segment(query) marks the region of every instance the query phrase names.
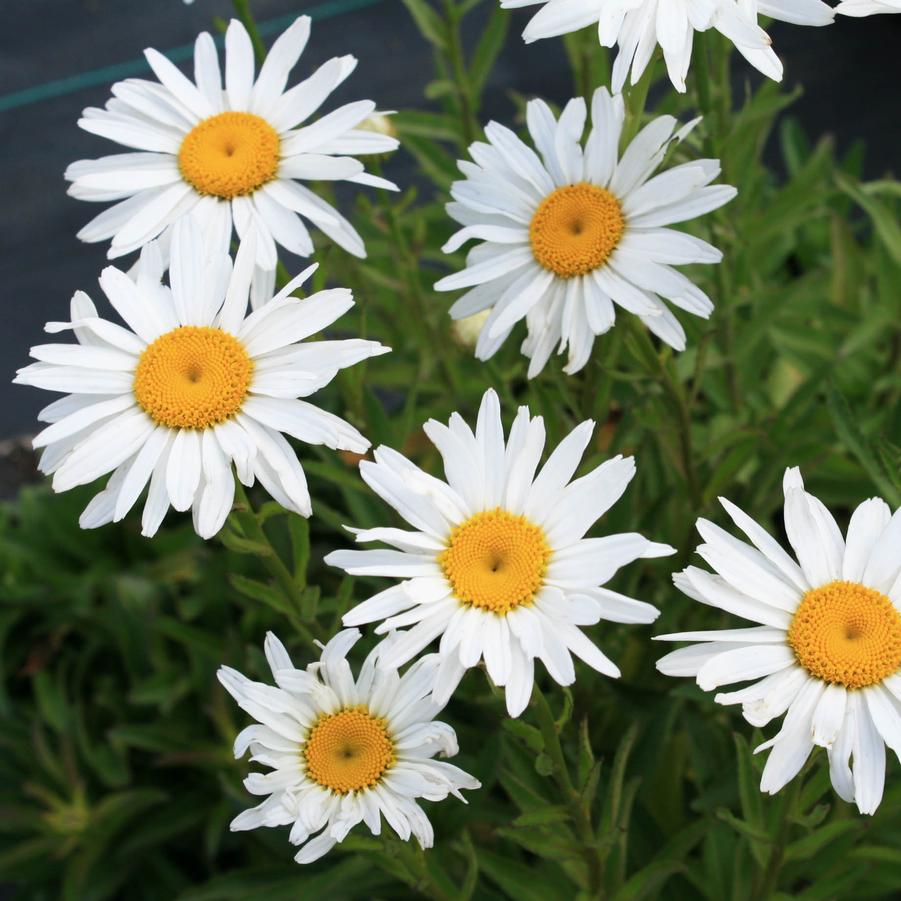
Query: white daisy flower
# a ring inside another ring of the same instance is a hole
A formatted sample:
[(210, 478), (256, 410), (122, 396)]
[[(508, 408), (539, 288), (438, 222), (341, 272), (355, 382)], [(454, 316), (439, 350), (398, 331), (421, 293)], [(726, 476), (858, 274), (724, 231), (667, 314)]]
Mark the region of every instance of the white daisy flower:
[(208, 33), (199, 34), (195, 45), (193, 82), (155, 49), (144, 53), (159, 82), (133, 78), (115, 84), (105, 109), (87, 108), (78, 124), (85, 130), (132, 148), (134, 152), (75, 162), (66, 171), (70, 194), (79, 199), (98, 202), (118, 201), (78, 232), (87, 243), (111, 240), (110, 259), (130, 253), (162, 234), (164, 254), (171, 225), (191, 211), (204, 223), (205, 230), (227, 250), (233, 226), (241, 238), (255, 225), (260, 230), (256, 262), (264, 273), (276, 270), (276, 243), (301, 257), (313, 253), (313, 244), (303, 218), (314, 224), (338, 245), (358, 257), (365, 257), (364, 243), (352, 225), (325, 201), (300, 182), (307, 180), (340, 180), (396, 190), (395, 184), (367, 173), (355, 155), (381, 153), (397, 148), (396, 138), (357, 127), (375, 112), (373, 101), (351, 102), (300, 128), (357, 66), (353, 56), (330, 59), (305, 80), (286, 91), (286, 83), (310, 36), (310, 18), (302, 15), (275, 41), (255, 80), (253, 45), (242, 23), (232, 19), (226, 34), (224, 85), (214, 41)]
[(758, 728), (785, 714), (781, 730), (756, 750), (772, 749), (762, 774), (761, 791), (775, 794), (799, 772), (815, 745), (827, 748), (832, 784), (843, 800), (856, 803), (861, 813), (874, 814), (883, 796), (886, 745), (901, 756), (901, 510), (893, 514), (882, 499), (868, 499), (854, 511), (844, 539), (832, 515), (819, 500), (806, 492), (798, 468), (785, 473), (785, 529), (798, 563), (768, 533), (728, 500), (719, 499), (734, 522), (750, 538), (751, 546), (702, 518), (696, 525), (705, 541), (697, 551), (716, 573), (690, 567), (673, 577), (676, 585), (691, 598), (758, 624), (749, 628), (678, 633), (658, 637), (666, 641), (703, 641), (670, 653), (656, 664), (665, 675), (694, 677), (705, 692), (736, 682), (754, 682), (749, 687), (715, 696), (719, 704), (741, 703), (745, 719)]
[(732, 40), (736, 48), (748, 62), (764, 75), (776, 81), (781, 81), (783, 77), (783, 65), (771, 46), (761, 48), (741, 39), (734, 23), (738, 20), (736, 9), (739, 15), (756, 23), (760, 15), (792, 24), (819, 27), (832, 24), (836, 11), (821, 0), (721, 0), (715, 23), (715, 27)]
[(852, 17), (865, 17), (877, 14), (884, 14), (901, 13), (901, 0), (843, 0), (835, 9), (836, 13)]
[(833, 10), (820, 0), (658, 0), (501, 0), (501, 7), (513, 8), (542, 5), (523, 31), (523, 38), (527, 43), (576, 31), (590, 25), (597, 25), (600, 44), (609, 47), (620, 45), (612, 76), (614, 91), (621, 90), (630, 72), (633, 85), (641, 78), (658, 44), (662, 50), (670, 79), (678, 91), (683, 92), (691, 58), (694, 33), (714, 28), (730, 40), (749, 62), (770, 78), (781, 80), (783, 67), (770, 46), (770, 39), (757, 23), (758, 14), (793, 23), (818, 26), (830, 24), (835, 16)]
[(349, 289), (322, 290), (302, 300), (290, 296), (317, 267), (313, 266), (291, 281), (259, 311), (245, 315), (256, 247), (254, 232), (240, 246), (233, 266), (228, 254), (206, 253), (197, 224), (191, 218), (178, 221), (173, 231), (170, 288), (160, 284), (163, 266), (156, 241), (144, 247), (136, 281), (112, 266), (101, 272), (100, 287), (127, 328), (101, 317), (87, 295), (78, 291), (71, 301), (71, 322), (47, 324), (47, 332), (74, 331), (78, 344), (45, 344), (30, 349), (37, 362), (19, 370), (14, 382), (67, 394), (40, 412), (39, 420), (50, 423), (33, 441), (35, 448), (44, 448), (39, 469), (53, 476), (53, 489), (61, 492), (113, 472), (106, 486), (83, 511), (79, 524), (86, 529), (123, 519), (150, 481), (142, 522), (144, 536), (153, 536), (171, 504), (178, 511), (193, 509), (195, 530), (205, 539), (217, 533), (232, 506), (234, 487), (231, 464), (246, 486), (258, 479), (279, 503), (302, 516), (310, 516), (311, 503), (302, 468), (285, 435), (310, 443), (364, 453), (370, 443), (350, 424), (303, 399), (333, 380), (338, 370), (389, 350), (376, 342), (357, 339), (299, 343), (330, 325), (354, 305)]
[(453, 184), (447, 211), (462, 227), (442, 248), (450, 253), (472, 238), (481, 242), (469, 252), (466, 268), (437, 282), (436, 290), (471, 289), (450, 308), (455, 320), (492, 307), (476, 348), (476, 357), (486, 360), (496, 352), (519, 320), (525, 318), (528, 334), (521, 351), (530, 359), (529, 378), (540, 373), (557, 343), (560, 352), (569, 347), (568, 374), (585, 366), (596, 337), (614, 326), (615, 304), (638, 316), (661, 340), (682, 351), (686, 333), (660, 297), (697, 316), (708, 317), (714, 308), (707, 295), (671, 265), (719, 262), (723, 254), (704, 240), (666, 227), (707, 213), (730, 201), (738, 192), (731, 186), (710, 184), (721, 173), (719, 160), (695, 160), (651, 177), (674, 142), (682, 140), (700, 120), (695, 120), (676, 132), (677, 120), (663, 115), (645, 126), (620, 156), (618, 149), (624, 118), (623, 98), (599, 87), (594, 93), (591, 112), (592, 125), (583, 148), (581, 141), (586, 121), (586, 105), (581, 98), (570, 100), (557, 121), (545, 102), (533, 99), (527, 106), (527, 128), (541, 157), (507, 128), (493, 121), (484, 129), (488, 142), (470, 145), (473, 162), (458, 163), (466, 179)]
[(401, 677), (395, 669), (376, 666), (386, 647), (385, 642), (367, 657), (355, 681), (346, 656), (361, 635), (356, 628), (340, 632), (324, 646), (320, 661), (303, 670), (295, 669), (282, 643), (268, 632), (264, 650), (277, 687), (253, 681), (227, 666), (220, 667), (217, 678), (242, 708), (258, 722), (239, 733), (233, 749), (237, 759), (250, 750), (252, 761), (271, 768), (271, 773), (250, 773), (243, 783), (252, 795), (267, 796), (262, 803), (239, 814), (231, 823), (232, 832), (291, 824), (290, 843), (302, 846), (294, 860), (307, 864), (323, 856), (361, 821), (377, 836), (381, 831), (381, 816), (405, 842), (413, 834), (423, 849), (433, 846), (433, 829), (416, 798), (439, 801), (451, 794), (465, 802), (460, 789), (480, 789), (480, 782), (456, 766), (433, 758), (454, 756), (458, 751), (456, 735), (451, 726), (433, 720), (443, 707), (431, 696), (438, 664), (437, 654), (422, 658)]
[(376, 630), (380, 634), (408, 626), (382, 655), (383, 665), (400, 667), (440, 636), (441, 663), (434, 694), (439, 704), (447, 701), (467, 669), (483, 660), (494, 684), (505, 687), (508, 713), (515, 718), (526, 708), (532, 690), (535, 658), (541, 660), (555, 681), (566, 686), (575, 680), (572, 653), (606, 676), (619, 677), (619, 670), (578, 628), (604, 620), (649, 624), (660, 613), (655, 607), (601, 587), (623, 566), (637, 559), (667, 555), (675, 550), (632, 533), (585, 539), (586, 532), (622, 495), (636, 470), (632, 458), (615, 457), (570, 483), (591, 437), (595, 423), (584, 421), (559, 444), (536, 477), (545, 439), (543, 420), (521, 407), (505, 442), (497, 395), (491, 389), (483, 396), (475, 434), (455, 412), (447, 426), (430, 419), (423, 429), (442, 455), (447, 482), (431, 477), (391, 448), (378, 447), (374, 461), (360, 463), (362, 479), (416, 529), (377, 528), (353, 531), (358, 542), (382, 541), (393, 550), (335, 551), (325, 561), (354, 575), (387, 576), (402, 581), (359, 604), (343, 618), (346, 626), (383, 620)]

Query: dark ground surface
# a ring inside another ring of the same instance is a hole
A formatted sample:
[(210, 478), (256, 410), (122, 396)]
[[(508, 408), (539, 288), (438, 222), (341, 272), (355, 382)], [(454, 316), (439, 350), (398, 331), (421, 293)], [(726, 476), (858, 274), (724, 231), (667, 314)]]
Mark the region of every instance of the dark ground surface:
[[(46, 393), (9, 384), (16, 368), (27, 362), (28, 346), (47, 340), (41, 328), (48, 319), (65, 319), (73, 290), (84, 289), (98, 299), (96, 279), (105, 262), (105, 245), (81, 245), (74, 234), (103, 207), (67, 198), (62, 173), (71, 160), (119, 152), (111, 143), (81, 131), (75, 123), (83, 106), (104, 104), (112, 81), (141, 73), (141, 50), (150, 45), (168, 53), (191, 43), (198, 31), (211, 28), (212, 16), (230, 16), (229, 0), (199, 0), (191, 7), (177, 0), (3, 0), (4, 26), (0, 35), (0, 140), (5, 178), (0, 236), (0, 274), (4, 323), (0, 335), (0, 438), (36, 431), (35, 412), (49, 399)], [(793, 110), (810, 136), (833, 133), (841, 150), (862, 136), (867, 142), (867, 176), (901, 171), (901, 54), (901, 16), (882, 16), (859, 20), (842, 18), (832, 27), (817, 29), (774, 24), (770, 30), (786, 69), (786, 84), (804, 83), (805, 95)], [(431, 74), (430, 50), (415, 30), (399, 0), (321, 0), (314, 2), (254, 0), (251, 5), (259, 22), (279, 31), (297, 14), (308, 10), (318, 20), (298, 70), (305, 73), (331, 56), (352, 53), (360, 59), (357, 71), (334, 97), (334, 104), (352, 99), (373, 98), (383, 110), (423, 106), (422, 91)], [(508, 89), (561, 101), (570, 95), (570, 80), (560, 40), (548, 40), (526, 48), (519, 37), (529, 9), (519, 11), (486, 95), (483, 117), (509, 118), (512, 110)], [(402, 185), (413, 175), (409, 159), (400, 152), (388, 172)]]

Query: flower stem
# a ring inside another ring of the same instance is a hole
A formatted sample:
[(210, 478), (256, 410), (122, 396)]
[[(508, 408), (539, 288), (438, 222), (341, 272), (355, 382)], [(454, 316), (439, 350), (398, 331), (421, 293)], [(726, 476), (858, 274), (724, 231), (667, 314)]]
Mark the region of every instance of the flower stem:
[(309, 644), (314, 645), (317, 639), (324, 637), (317, 622), (305, 623), (300, 614), (303, 604), (303, 590), (280, 557), (262, 525), (242, 484), (236, 478), (236, 502), (231, 516), (237, 523), (244, 536), (259, 545), (265, 546), (267, 550), (259, 554), (260, 560), (269, 573), (289, 607), (297, 611), (297, 616), (292, 617), (293, 623), (301, 635)]
[(250, 37), (254, 50), (257, 61), (261, 63), (266, 58), (266, 47), (260, 35), (254, 18), (250, 10), (250, 4), (249, 0), (232, 0), (235, 11), (238, 18), (245, 27)]
[(695, 511), (699, 511), (702, 505), (702, 493), (698, 477), (691, 431), (691, 413), (689, 395), (681, 381), (674, 374), (671, 362), (664, 360), (657, 352), (645, 328), (632, 316), (623, 317), (623, 324), (629, 328), (638, 347), (640, 357), (652, 377), (659, 378), (665, 391), (669, 396), (674, 412), (679, 441), (679, 449), (683, 473), (691, 500)]
[(461, 129), (465, 147), (477, 140), (478, 126), (472, 94), (472, 87), (463, 52), (460, 29), (460, 13), (454, 0), (444, 0), (443, 5), (445, 15), (447, 43), (447, 55), (454, 77), (458, 101)]
[(393, 249), (398, 262), (401, 276), (406, 283), (407, 290), (416, 307), (410, 311), (419, 327), (425, 346), (431, 348), (448, 388), (454, 396), (460, 396), (463, 390), (456, 367), (453, 362), (454, 348), (447, 338), (446, 332), (434, 319), (427, 294), (423, 289), (421, 278), (422, 268), (393, 205), (386, 200), (383, 205), (384, 213), (392, 239)]
[(553, 775), (582, 845), (582, 854), (588, 870), (588, 898), (599, 899), (603, 898), (603, 864), (591, 817), (590, 809), (583, 801), (573, 783), (564, 756), (557, 726), (549, 703), (536, 682), (533, 687), (532, 702), (544, 744), (545, 751), (551, 760)]
[[(712, 33), (698, 41), (692, 64), (698, 109), (704, 117), (704, 149), (707, 156), (721, 160), (728, 182), (727, 161), (723, 159), (725, 142), (728, 136), (732, 102), (730, 79), (731, 44), (720, 35)], [(722, 309), (719, 331), (722, 339), (727, 384), (732, 404), (738, 407), (741, 401), (735, 358), (734, 307), (728, 267), (721, 264), (717, 266), (717, 303)], [(710, 88), (716, 84), (715, 95)]]
[(640, 129), (642, 119), (647, 102), (650, 87), (653, 81), (656, 57), (652, 57), (638, 83), (631, 86), (625, 96), (627, 115), (623, 130), (621, 142), (621, 147), (626, 149)]
[(773, 843), (765, 865), (758, 872), (752, 897), (756, 898), (767, 899), (775, 894), (778, 884), (791, 827), (791, 819), (798, 807), (803, 787), (805, 767), (793, 782), (789, 795), (783, 801)]
[(448, 893), (439, 883), (431, 871), (425, 858), (425, 853), (422, 848), (415, 845), (410, 841), (397, 840), (391, 837), (384, 839), (388, 852), (394, 855), (395, 859), (406, 872), (410, 886), (425, 896), (436, 901), (449, 901), (454, 896)]

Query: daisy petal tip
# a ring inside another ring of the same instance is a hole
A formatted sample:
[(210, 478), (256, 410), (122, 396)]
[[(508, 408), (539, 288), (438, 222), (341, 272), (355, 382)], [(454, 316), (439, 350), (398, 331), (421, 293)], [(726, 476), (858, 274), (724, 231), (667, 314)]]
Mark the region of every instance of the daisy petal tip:
[(677, 553), (677, 549), (665, 543), (649, 542), (648, 546), (642, 555), (645, 558), (655, 558), (673, 555)]

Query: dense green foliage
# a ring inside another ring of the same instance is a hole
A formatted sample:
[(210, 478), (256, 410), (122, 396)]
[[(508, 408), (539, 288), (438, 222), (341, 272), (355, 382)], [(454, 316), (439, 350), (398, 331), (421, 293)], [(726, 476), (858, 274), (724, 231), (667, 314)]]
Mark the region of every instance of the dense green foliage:
[[(440, 463), (419, 426), (457, 410), (471, 420), (486, 385), (499, 390), (508, 422), (520, 403), (545, 416), (550, 447), (585, 417), (600, 423), (584, 469), (617, 452), (635, 454), (639, 473), (622, 501), (599, 524), (597, 534), (634, 530), (678, 547), (679, 556), (630, 565), (610, 587), (655, 604), (664, 612), (653, 628), (600, 623), (589, 634), (623, 669), (615, 682), (579, 665), (572, 690), (545, 685), (553, 722), (535, 704), (513, 722), (482, 672), (470, 671), (443, 716), (459, 733), (459, 764), (483, 781), (467, 807), (453, 800), (425, 806), (436, 828), (436, 848), (427, 852), (357, 830), (322, 861), (303, 869), (294, 863), (285, 828), (230, 835), (230, 818), (254, 802), (240, 786), (249, 764), (232, 760), (231, 741), (247, 720), (214, 678), (221, 662), (266, 681), (261, 645), (267, 629), (277, 632), (301, 666), (316, 654), (307, 637), (334, 635), (343, 611), (384, 581), (348, 579), (321, 564), (324, 553), (348, 542), (342, 523), (366, 527), (398, 523), (358, 477), (354, 460), (322, 449), (299, 448), (315, 502), (309, 525), (251, 491), (256, 512), (242, 506), (218, 540), (205, 543), (175, 514), (154, 541), (142, 540), (135, 517), (93, 533), (78, 530), (77, 515), (90, 493), (28, 488), (0, 516), (2, 686), (0, 690), (0, 872), (29, 898), (106, 899), (471, 898), (528, 901), (601, 895), (613, 899), (893, 898), (901, 879), (901, 777), (892, 754), (882, 808), (868, 819), (835, 796), (819, 749), (799, 778), (773, 798), (758, 793), (761, 734), (688, 681), (665, 679), (653, 666), (665, 649), (649, 640), (658, 632), (739, 625), (724, 613), (692, 603), (673, 588), (669, 574), (691, 561), (698, 515), (727, 525), (716, 498), (725, 494), (781, 536), (781, 476), (786, 465), (801, 465), (807, 482), (844, 524), (858, 501), (878, 493), (896, 507), (901, 499), (901, 291), (901, 183), (889, 180), (861, 183), (862, 148), (838, 159), (828, 138), (811, 143), (785, 113), (797, 97), (770, 83), (729, 94), (727, 42), (711, 33), (699, 37), (687, 96), (667, 89), (655, 109), (687, 120), (701, 107), (707, 118), (674, 157), (717, 156), (740, 196), (722, 210), (688, 226), (724, 250), (724, 263), (690, 272), (718, 304), (709, 322), (682, 315), (689, 350), (673, 355), (623, 312), (578, 376), (564, 377), (557, 358), (531, 383), (514, 339), (487, 365), (452, 336), (446, 297), (432, 293), (432, 281), (461, 263), (438, 250), (453, 228), (443, 209), (456, 159), (478, 134), (480, 93), (506, 35), (508, 13), (490, 9), (478, 46), (461, 48), (459, 19), (478, 3), (404, 0), (435, 52), (438, 76), (426, 89), (425, 107), (396, 116), (399, 137), (431, 188), (358, 200), (354, 219), (368, 246), (365, 262), (322, 244), (317, 284), (350, 285), (360, 304), (340, 330), (380, 339), (395, 352), (345, 372), (317, 401), (352, 420), (371, 441), (399, 448), (433, 473)], [(578, 93), (606, 82), (607, 59), (591, 30), (567, 40)], [(653, 74), (628, 94), (628, 134), (638, 129)]]

